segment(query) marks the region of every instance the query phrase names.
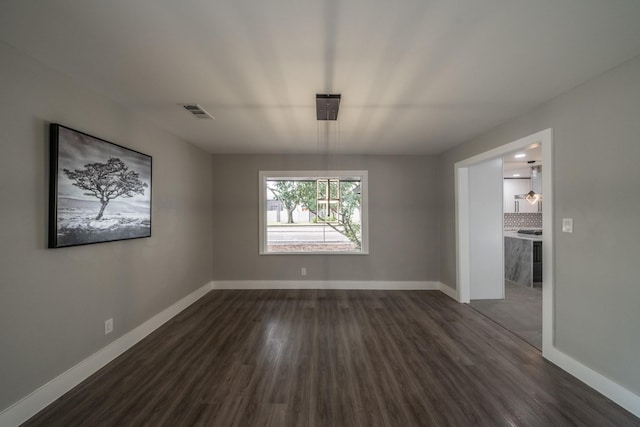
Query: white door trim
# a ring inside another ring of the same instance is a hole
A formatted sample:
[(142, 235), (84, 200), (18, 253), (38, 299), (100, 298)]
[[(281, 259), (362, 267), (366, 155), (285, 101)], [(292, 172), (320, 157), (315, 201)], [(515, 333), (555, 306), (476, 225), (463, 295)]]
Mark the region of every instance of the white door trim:
[(553, 141), (552, 128), (541, 131), (488, 151), (455, 163), (455, 194), (457, 261), (457, 280), (460, 302), (465, 303), (470, 303), (469, 236), (469, 205), (468, 171), (469, 167), (487, 160), (503, 156), (508, 153), (529, 147), (535, 144), (541, 144), (544, 169), (543, 190), (544, 199), (543, 222), (543, 335), (542, 349), (543, 355), (553, 349), (553, 309), (554, 305), (553, 296), (554, 277), (553, 254), (553, 168), (552, 147)]

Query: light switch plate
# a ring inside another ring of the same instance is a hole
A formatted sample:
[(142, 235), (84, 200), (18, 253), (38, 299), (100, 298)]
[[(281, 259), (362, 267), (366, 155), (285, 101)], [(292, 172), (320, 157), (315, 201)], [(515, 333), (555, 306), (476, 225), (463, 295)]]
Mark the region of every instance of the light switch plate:
[(571, 218), (563, 218), (562, 221), (562, 231), (566, 233), (572, 233), (573, 231), (573, 219)]
[(111, 319), (107, 319), (104, 323), (105, 331), (105, 336), (113, 331), (113, 318), (109, 318)]

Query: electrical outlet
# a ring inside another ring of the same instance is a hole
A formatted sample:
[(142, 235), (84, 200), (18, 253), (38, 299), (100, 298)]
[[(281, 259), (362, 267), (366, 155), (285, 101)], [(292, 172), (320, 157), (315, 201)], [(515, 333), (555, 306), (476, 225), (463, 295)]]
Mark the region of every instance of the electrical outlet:
[(301, 276), (306, 276), (307, 274), (307, 269), (306, 267), (302, 267), (301, 270)]
[(105, 336), (113, 331), (113, 318), (109, 318), (111, 319), (107, 319), (104, 323), (104, 330)]
[(562, 231), (566, 233), (572, 233), (573, 231), (573, 219), (571, 218), (563, 218), (562, 221)]

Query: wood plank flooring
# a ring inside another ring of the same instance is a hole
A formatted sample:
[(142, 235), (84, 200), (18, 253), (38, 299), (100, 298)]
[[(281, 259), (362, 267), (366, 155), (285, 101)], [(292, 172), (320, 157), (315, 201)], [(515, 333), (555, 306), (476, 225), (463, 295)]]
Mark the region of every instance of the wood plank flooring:
[(435, 426), (640, 426), (640, 420), (545, 360), (533, 347), (473, 310), (436, 291), (253, 290), (249, 291), (213, 291), (27, 422), (26, 426)]

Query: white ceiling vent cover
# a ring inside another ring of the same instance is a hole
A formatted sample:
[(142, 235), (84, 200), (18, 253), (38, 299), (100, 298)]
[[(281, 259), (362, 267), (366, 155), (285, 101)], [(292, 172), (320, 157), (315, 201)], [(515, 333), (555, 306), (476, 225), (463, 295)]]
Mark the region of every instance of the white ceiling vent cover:
[(214, 119), (214, 117), (200, 106), (199, 104), (178, 104), (181, 106), (195, 117), (199, 119)]

